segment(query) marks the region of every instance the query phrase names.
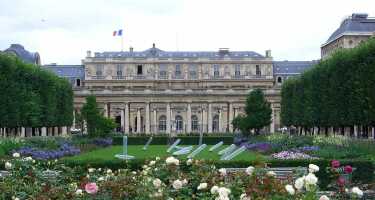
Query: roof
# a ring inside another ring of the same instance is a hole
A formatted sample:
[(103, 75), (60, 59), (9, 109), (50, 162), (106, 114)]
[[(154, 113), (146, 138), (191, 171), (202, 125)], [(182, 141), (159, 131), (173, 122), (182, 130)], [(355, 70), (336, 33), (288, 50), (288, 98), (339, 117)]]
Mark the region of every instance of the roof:
[(228, 57), (232, 59), (253, 58), (261, 59), (266, 58), (260, 54), (253, 51), (227, 51), (229, 50), (221, 51), (166, 51), (160, 50), (154, 46), (144, 51), (133, 52), (135, 51), (119, 52), (95, 52), (94, 57), (99, 58), (106, 58), (111, 57), (109, 58), (121, 57), (126, 58), (130, 57), (137, 58), (155, 58), (155, 57), (163, 59), (174, 58), (204, 58), (217, 59), (221, 59), (225, 57)]
[(314, 61), (274, 61), (273, 63), (274, 65), (273, 69), (274, 75), (294, 75), (303, 73), (306, 70), (312, 67), (319, 62), (316, 60), (312, 60)]
[(60, 77), (72, 77), (84, 79), (84, 66), (82, 65), (61, 65), (51, 64), (49, 65), (43, 65), (42, 68), (46, 69), (54, 73)]
[(369, 18), (367, 14), (358, 14), (355, 13), (351, 15), (353, 16), (347, 17), (349, 18), (344, 19), (339, 28), (334, 32), (332, 34), (328, 39), (325, 44), (327, 44), (346, 34), (361, 33), (370, 34), (375, 31), (375, 18)]
[(26, 50), (25, 49), (22, 45), (18, 44), (11, 44), (11, 45), (8, 49), (4, 50), (4, 52), (13, 53), (17, 56), (22, 60), (27, 63), (29, 63), (39, 65), (41, 64), (39, 53), (35, 52), (30, 52)]

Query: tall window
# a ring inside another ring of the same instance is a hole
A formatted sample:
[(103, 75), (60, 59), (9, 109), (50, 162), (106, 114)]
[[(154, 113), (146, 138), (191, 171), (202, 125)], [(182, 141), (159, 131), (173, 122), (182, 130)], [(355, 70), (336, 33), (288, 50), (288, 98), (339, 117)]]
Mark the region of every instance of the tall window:
[(181, 77), (181, 66), (182, 65), (178, 64), (175, 66), (175, 76), (177, 77)]
[(197, 66), (195, 65), (190, 65), (189, 68), (189, 75), (191, 79), (196, 79), (197, 77)]
[(191, 130), (194, 131), (198, 131), (199, 130), (198, 117), (196, 115), (192, 115), (191, 120), (191, 127), (192, 125)]
[(182, 131), (183, 129), (183, 118), (179, 115), (178, 114), (175, 118), (176, 127), (176, 131)]
[(236, 66), (235, 64), (235, 76), (238, 77), (240, 76), (241, 72), (240, 73), (241, 67), (241, 66), (237, 64)]
[(220, 72), (219, 71), (219, 66), (220, 65), (216, 64), (214, 66), (213, 64), (214, 76), (215, 78), (219, 77)]
[(215, 115), (213, 118), (212, 124), (212, 128), (213, 132), (219, 132), (219, 115)]
[(280, 77), (277, 78), (277, 83), (281, 84), (282, 82), (282, 78)]
[(102, 76), (103, 74), (103, 66), (102, 65), (98, 65), (97, 67), (96, 65), (96, 76)]
[(141, 65), (137, 65), (137, 75), (142, 75), (143, 73), (143, 66)]
[(165, 132), (166, 130), (166, 116), (163, 115), (159, 117), (159, 131), (161, 132)]
[(76, 86), (79, 87), (81, 86), (81, 80), (80, 79), (76, 79)]
[(261, 76), (261, 72), (260, 67), (259, 65), (256, 65), (256, 74), (257, 76)]
[(163, 64), (159, 66), (159, 75), (160, 79), (166, 79), (167, 77), (167, 66)]
[(122, 76), (123, 74), (123, 66), (121, 65), (117, 65), (117, 76)]

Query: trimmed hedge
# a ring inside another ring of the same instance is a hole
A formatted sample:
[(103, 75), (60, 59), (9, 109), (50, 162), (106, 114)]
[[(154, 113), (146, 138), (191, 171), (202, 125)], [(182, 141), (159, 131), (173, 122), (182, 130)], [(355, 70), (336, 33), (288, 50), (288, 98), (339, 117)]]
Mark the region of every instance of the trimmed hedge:
[[(266, 162), (267, 166), (272, 167), (306, 167), (310, 164), (314, 164), (319, 165), (320, 169), (316, 174), (319, 179), (319, 185), (322, 190), (328, 189), (328, 184), (332, 181), (326, 169), (330, 164), (331, 160), (270, 160)], [(114, 170), (121, 168), (128, 168), (132, 170), (136, 170), (141, 169), (147, 159), (136, 159), (128, 161), (119, 160), (113, 161), (108, 161), (95, 159), (96, 160), (62, 160), (60, 161), (69, 166), (75, 166), (101, 168), (110, 168)], [(370, 161), (362, 160), (340, 160), (342, 166), (349, 165), (357, 169), (353, 173), (352, 179), (354, 182), (369, 183), (374, 182), (374, 172), (375, 168), (374, 164)], [(240, 161), (206, 161), (210, 164), (214, 164), (218, 168), (245, 168), (249, 166), (264, 166), (265, 163), (258, 162)], [(186, 167), (184, 162), (180, 162), (182, 163), (182, 167)]]
[[(198, 144), (199, 140), (199, 136), (179, 136), (173, 139), (173, 140), (167, 136), (153, 136), (153, 139), (151, 143), (153, 145), (163, 145), (170, 144), (176, 139), (181, 139), (181, 140), (180, 144), (185, 145), (194, 145)], [(232, 144), (234, 141), (234, 137), (233, 135), (231, 136), (204, 136), (203, 139), (203, 143), (209, 145), (213, 145), (221, 141), (223, 141), (225, 145)], [(128, 144), (135, 145), (142, 145), (146, 144), (150, 136), (129, 136), (128, 139)], [(113, 138), (113, 145), (122, 145), (123, 143), (123, 137), (121, 136), (116, 136), (114, 137)]]

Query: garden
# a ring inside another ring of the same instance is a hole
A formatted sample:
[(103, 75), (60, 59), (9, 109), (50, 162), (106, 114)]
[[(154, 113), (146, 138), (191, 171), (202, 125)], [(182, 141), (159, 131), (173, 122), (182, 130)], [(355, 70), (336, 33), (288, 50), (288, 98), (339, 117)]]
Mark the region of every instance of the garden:
[[(265, 135), (245, 137), (238, 135), (203, 135), (203, 142), (208, 146), (191, 159), (186, 158), (188, 154), (180, 155), (173, 155), (177, 150), (166, 152), (173, 142), (166, 136), (156, 135), (145, 151), (144, 148), (150, 136), (128, 136), (128, 154), (136, 157), (131, 160), (115, 159), (115, 155), (123, 152), (123, 136), (115, 134), (109, 135), (105, 138), (81, 136), (73, 136), (69, 138), (51, 137), (40, 137), (17, 139), (5, 139), (0, 142), (1, 162), (0, 169), (6, 171), (0, 179), (1, 198), (6, 199), (16, 198), (21, 199), (125, 199), (236, 199), (275, 199), (319, 199), (322, 194), (317, 191), (333, 191), (325, 195), (332, 199), (346, 199), (363, 197), (365, 191), (374, 189), (374, 174), (375, 146), (373, 141), (341, 137), (309, 136), (296, 136), (278, 133)], [(310, 164), (320, 167), (313, 174), (316, 179), (311, 189), (305, 178), (310, 174), (308, 170), (303, 173), (297, 171), (285, 179), (279, 179), (267, 169), (282, 167), (308, 168)], [(220, 160), (219, 152), (234, 143), (237, 149), (245, 146), (246, 150), (230, 160)], [(181, 139), (181, 147), (193, 146), (197, 150), (199, 135), (184, 135), (173, 139)], [(245, 175), (246, 171), (229, 171), (223, 176), (224, 169), (254, 167), (254, 173)], [(298, 177), (303, 179), (304, 188), (296, 187)], [(213, 151), (208, 150), (222, 140), (224, 144)], [(169, 161), (175, 164), (170, 166)], [(34, 183), (44, 183), (39, 185)]]

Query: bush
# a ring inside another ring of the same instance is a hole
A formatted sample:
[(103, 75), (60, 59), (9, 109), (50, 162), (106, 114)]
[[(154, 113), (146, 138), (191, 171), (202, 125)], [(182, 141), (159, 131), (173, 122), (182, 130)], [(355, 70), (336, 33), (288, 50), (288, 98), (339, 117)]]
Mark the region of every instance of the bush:
[[(319, 185), (321, 189), (326, 190), (328, 189), (328, 186), (331, 182), (330, 175), (325, 169), (330, 166), (331, 160), (270, 160), (265, 163), (258, 161), (254, 162), (244, 161), (214, 161), (210, 160), (206, 163), (213, 164), (218, 168), (246, 168), (249, 166), (264, 166), (265, 164), (269, 167), (305, 167), (311, 164), (319, 165), (320, 169), (316, 174), (319, 179)], [(102, 160), (94, 159), (96, 160), (63, 160), (59, 161), (71, 167), (76, 166), (102, 168), (106, 167), (115, 170), (125, 167), (134, 170), (141, 169), (145, 162), (145, 159), (136, 159), (128, 161), (118, 160), (114, 161)], [(360, 183), (370, 183), (374, 181), (374, 173), (375, 168), (372, 162), (363, 160), (340, 160), (342, 165), (350, 165), (356, 169), (353, 174), (353, 182)], [(184, 165), (185, 165), (185, 162), (180, 162)]]

